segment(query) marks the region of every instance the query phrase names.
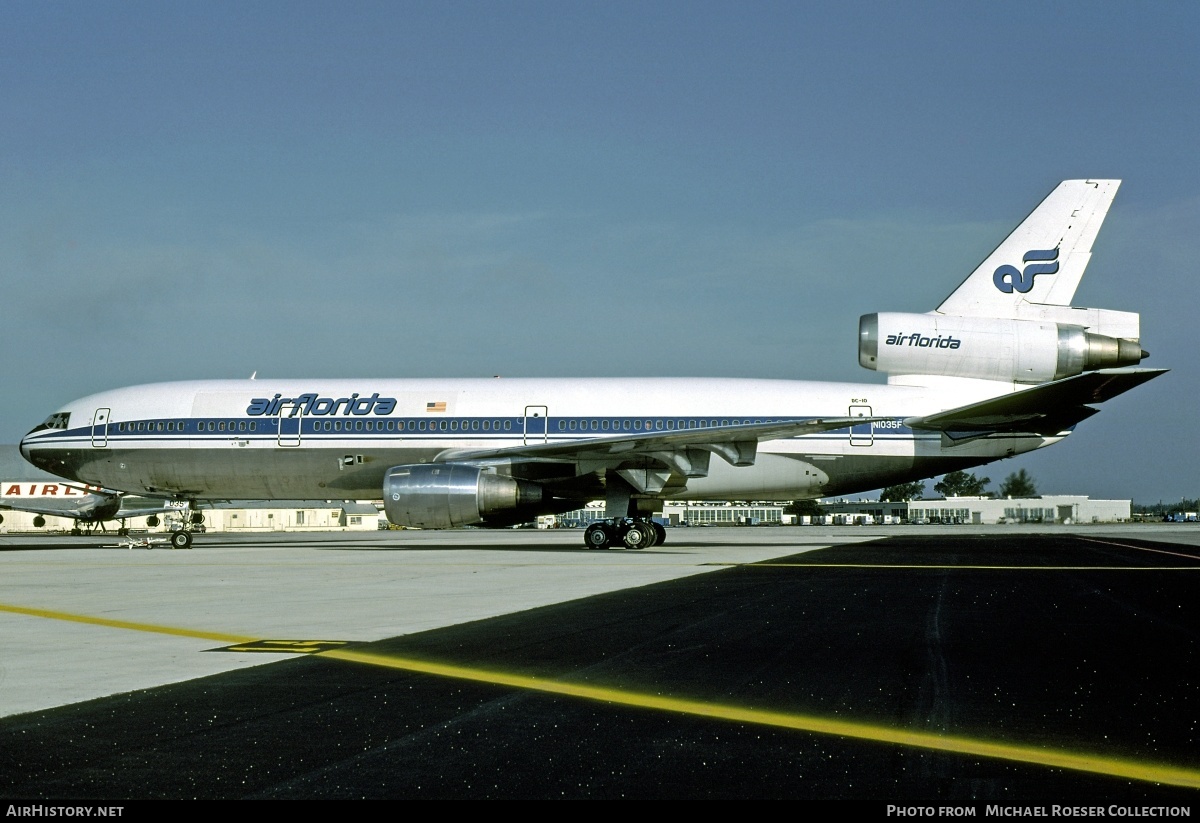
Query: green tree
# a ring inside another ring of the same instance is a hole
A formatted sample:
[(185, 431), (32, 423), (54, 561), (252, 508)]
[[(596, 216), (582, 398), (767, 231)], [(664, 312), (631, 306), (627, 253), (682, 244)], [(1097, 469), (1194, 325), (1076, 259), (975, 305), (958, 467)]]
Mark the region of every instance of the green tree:
[(1003, 482), (1000, 488), (1000, 495), (1004, 497), (1021, 498), (1033, 497), (1037, 495), (1036, 486), (1033, 479), (1023, 467), (1017, 472), (1010, 474)]
[(985, 489), (991, 481), (988, 477), (978, 478), (974, 474), (961, 471), (955, 471), (946, 474), (934, 487), (935, 491), (945, 497), (980, 496), (991, 496)]
[(791, 502), (785, 509), (785, 513), (801, 516), (819, 516), (825, 513), (815, 500), (807, 499), (809, 500), (800, 500)]
[(925, 484), (923, 480), (886, 487), (880, 492), (880, 501), (891, 502), (905, 502), (921, 498), (925, 492)]

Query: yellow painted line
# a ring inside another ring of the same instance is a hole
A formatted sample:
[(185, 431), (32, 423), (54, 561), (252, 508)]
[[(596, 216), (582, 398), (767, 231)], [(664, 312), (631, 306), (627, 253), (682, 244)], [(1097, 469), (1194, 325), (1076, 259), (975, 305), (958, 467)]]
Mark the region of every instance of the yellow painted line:
[[(951, 753), (999, 759), (1170, 785), (1200, 788), (1200, 769), (1190, 768), (1039, 747), (1026, 746), (799, 714), (770, 711), (554, 680), (347, 649), (335, 649), (317, 653), (324, 658), (545, 693), (624, 706), (885, 743)], [(0, 612), (145, 632), (203, 639), (233, 644), (257, 642), (257, 638), (186, 629), (0, 604)]]
[(220, 651), (254, 653), (270, 653), (313, 654), (333, 649), (338, 649), (348, 645), (350, 641), (324, 640), (301, 640), (261, 639), (256, 641), (241, 643), (225, 647)]
[(900, 745), (950, 753), (999, 759), (1049, 767), (1081, 771), (1113, 777), (1195, 788), (1200, 788), (1200, 769), (1131, 760), (1042, 747), (1026, 746), (799, 714), (778, 712), (587, 685), (344, 649), (321, 653), (320, 657), (534, 691), (625, 706)]
[(119, 620), (40, 609), (29, 608), (0, 603), (0, 612), (5, 612), (49, 619), (144, 632), (209, 640), (229, 644), (237, 644), (255, 642), (258, 638), (214, 632), (204, 631)]

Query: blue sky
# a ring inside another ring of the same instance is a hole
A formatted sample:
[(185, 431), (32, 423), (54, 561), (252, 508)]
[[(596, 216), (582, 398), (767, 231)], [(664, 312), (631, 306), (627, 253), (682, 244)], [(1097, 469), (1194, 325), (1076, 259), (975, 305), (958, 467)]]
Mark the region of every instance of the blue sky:
[(931, 310), (1060, 179), (1109, 176), (1124, 179), (1075, 304), (1141, 312), (1146, 363), (1174, 371), (1109, 404), (1060, 446), (979, 470), (996, 481), (1023, 467), (1044, 491), (1154, 501), (1200, 496), (1200, 450), (1191, 424), (1197, 384), (1194, 274), (1199, 248), (1200, 5), (1179, 3), (593, 3), (15, 2), (0, 4), (0, 378), (0, 442), (13, 442), (62, 402), (106, 388), (157, 380), (247, 376), (724, 375), (879, 381), (856, 364), (857, 319), (864, 312)]

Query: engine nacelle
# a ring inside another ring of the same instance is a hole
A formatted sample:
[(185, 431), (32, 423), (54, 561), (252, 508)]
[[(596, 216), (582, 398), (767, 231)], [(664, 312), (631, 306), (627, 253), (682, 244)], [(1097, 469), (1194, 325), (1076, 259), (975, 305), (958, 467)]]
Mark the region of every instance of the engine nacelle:
[(951, 316), (932, 314), (882, 313), (861, 316), (859, 331), (859, 361), (863, 367), (892, 374), (937, 375), (1037, 384), (1097, 369), (1136, 365), (1145, 355), (1137, 339), (1110, 337), (1086, 331), (1082, 326), (1038, 320)]
[(537, 483), (489, 473), (477, 467), (464, 464), (447, 463), (396, 466), (388, 471), (383, 484), (384, 507), (387, 518), (392, 524), (432, 529), (451, 528), (482, 523), (494, 515), (501, 519), (510, 518), (522, 509), (534, 510), (543, 500), (543, 490)]

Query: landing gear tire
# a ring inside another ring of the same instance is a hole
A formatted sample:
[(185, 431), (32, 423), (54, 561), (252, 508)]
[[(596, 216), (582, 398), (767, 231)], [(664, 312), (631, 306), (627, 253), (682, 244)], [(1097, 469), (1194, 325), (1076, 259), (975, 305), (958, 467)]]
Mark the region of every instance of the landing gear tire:
[(192, 536), (190, 532), (186, 531), (178, 531), (173, 533), (170, 538), (170, 542), (173, 549), (190, 549), (192, 544)]
[(652, 522), (651, 525), (656, 536), (655, 545), (661, 545), (665, 543), (666, 535), (665, 527), (661, 524), (657, 522)]
[(646, 548), (653, 544), (654, 540), (653, 529), (644, 523), (632, 523), (623, 536), (622, 541), (626, 549), (635, 550)]
[(586, 546), (591, 549), (607, 549), (611, 543), (611, 536), (606, 525), (599, 523), (592, 523), (585, 531), (584, 541)]

